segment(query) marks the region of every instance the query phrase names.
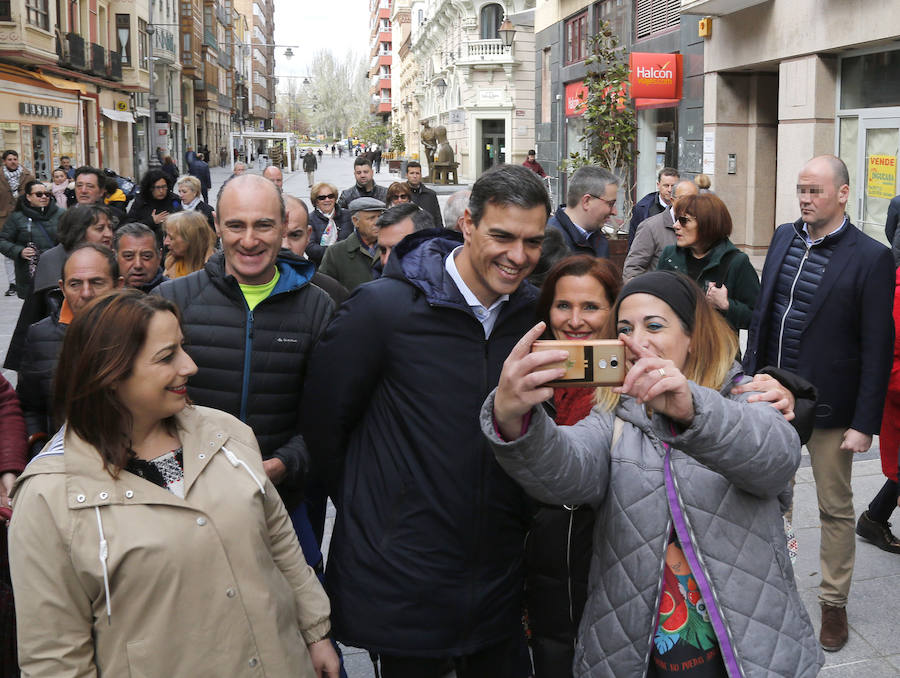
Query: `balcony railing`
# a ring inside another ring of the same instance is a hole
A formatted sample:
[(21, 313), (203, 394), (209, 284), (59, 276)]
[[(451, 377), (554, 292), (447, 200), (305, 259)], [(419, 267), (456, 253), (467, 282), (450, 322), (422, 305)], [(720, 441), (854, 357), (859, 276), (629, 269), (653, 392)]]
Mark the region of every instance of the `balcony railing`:
[(463, 63), (482, 62), (489, 62), (504, 63), (512, 61), (511, 47), (506, 46), (501, 39), (490, 39), (466, 42), (462, 47), (461, 53), (458, 60)]
[(226, 94), (218, 94), (218, 104), (223, 108), (231, 108), (231, 97)]
[(68, 62), (72, 67), (82, 69), (86, 68), (85, 40), (80, 35), (73, 33), (68, 33), (66, 37), (68, 44), (68, 53), (69, 57)]
[(217, 43), (215, 33), (205, 27), (204, 28), (204, 39), (203, 44), (213, 48), (217, 48)]
[(109, 51), (109, 77), (114, 80), (121, 81), (122, 79), (122, 62), (120, 53)]
[(106, 51), (104, 47), (95, 43), (91, 43), (91, 66), (90, 71), (94, 74), (103, 77), (107, 77)]

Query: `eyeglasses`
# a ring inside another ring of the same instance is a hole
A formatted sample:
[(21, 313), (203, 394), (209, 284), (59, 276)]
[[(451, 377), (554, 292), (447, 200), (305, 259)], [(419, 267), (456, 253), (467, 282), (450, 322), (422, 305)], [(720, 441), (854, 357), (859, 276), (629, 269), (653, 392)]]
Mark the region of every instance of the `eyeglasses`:
[(35, 197), (41, 198), (46, 197), (51, 197), (52, 194), (49, 192), (36, 191), (29, 194)]
[(687, 215), (683, 215), (676, 218), (676, 222), (677, 221), (683, 226), (685, 226), (692, 221), (696, 221), (694, 217)]
[(612, 209), (616, 207), (617, 199), (607, 199), (603, 197), (597, 195), (591, 194), (587, 194), (592, 197), (600, 200), (604, 202)]
[(168, 184), (162, 184), (160, 185), (155, 185), (151, 188), (154, 190), (167, 190), (168, 188)]
[(328, 194), (324, 194), (318, 195), (315, 199), (316, 202), (327, 200), (334, 200), (336, 197), (336, 195), (332, 193)]

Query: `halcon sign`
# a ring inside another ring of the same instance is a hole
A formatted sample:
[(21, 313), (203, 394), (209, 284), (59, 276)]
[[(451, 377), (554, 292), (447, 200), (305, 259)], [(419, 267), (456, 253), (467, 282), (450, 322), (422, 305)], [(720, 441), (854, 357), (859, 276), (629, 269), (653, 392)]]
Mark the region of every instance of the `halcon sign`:
[(681, 62), (681, 55), (676, 54), (642, 53), (631, 53), (630, 58), (631, 75), (630, 80), (631, 89), (630, 94), (632, 98), (637, 99), (649, 98), (654, 99), (680, 99)]

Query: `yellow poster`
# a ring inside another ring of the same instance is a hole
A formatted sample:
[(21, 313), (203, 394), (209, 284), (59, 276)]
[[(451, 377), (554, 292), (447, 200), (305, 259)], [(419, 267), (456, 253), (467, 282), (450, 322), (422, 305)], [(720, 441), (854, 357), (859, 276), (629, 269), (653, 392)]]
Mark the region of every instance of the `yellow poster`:
[(870, 155), (868, 159), (867, 195), (872, 198), (879, 198), (892, 199), (896, 194), (897, 157), (889, 155)]

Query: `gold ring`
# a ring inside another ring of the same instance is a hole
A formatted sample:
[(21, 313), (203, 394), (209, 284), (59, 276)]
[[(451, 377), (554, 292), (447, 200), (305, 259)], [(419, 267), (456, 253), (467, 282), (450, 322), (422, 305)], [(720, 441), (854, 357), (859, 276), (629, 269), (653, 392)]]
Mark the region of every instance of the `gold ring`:
[(661, 377), (665, 377), (666, 375), (665, 371), (663, 368), (659, 368), (657, 371)]

